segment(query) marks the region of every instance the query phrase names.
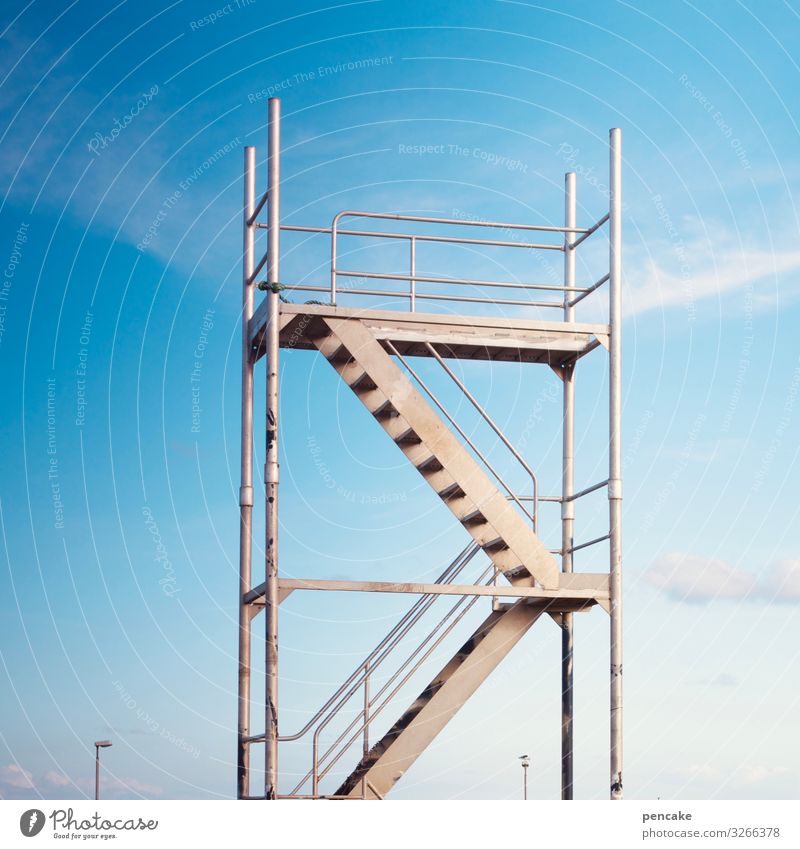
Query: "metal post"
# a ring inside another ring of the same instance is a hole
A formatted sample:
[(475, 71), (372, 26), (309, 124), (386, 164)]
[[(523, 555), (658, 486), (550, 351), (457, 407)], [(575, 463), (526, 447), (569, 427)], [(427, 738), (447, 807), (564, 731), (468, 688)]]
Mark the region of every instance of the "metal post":
[(100, 748), (111, 747), (113, 743), (109, 740), (101, 740), (94, 743), (96, 750), (95, 773), (95, 800), (99, 800), (100, 796), (100, 769), (99, 754)]
[(249, 746), (244, 742), (250, 733), (251, 629), (250, 607), (244, 603), (244, 597), (251, 589), (252, 566), (253, 452), (253, 360), (249, 337), (249, 323), (254, 311), (254, 281), (255, 223), (252, 219), (255, 213), (255, 147), (247, 146), (244, 153), (243, 254), (242, 339), (241, 456), (239, 503), (240, 507), (239, 612), (238, 727), (237, 750), (237, 796), (240, 800), (249, 796)]
[(410, 284), (410, 311), (415, 313), (416, 305), (416, 283), (415, 279), (416, 273), (416, 239), (413, 235), (410, 239), (410, 271), (411, 275)]
[(523, 800), (527, 800), (528, 797), (527, 772), (530, 762), (529, 756), (527, 754), (519, 757), (523, 771)]
[(621, 129), (615, 128), (610, 131), (610, 206), (609, 210), (610, 312), (609, 396), (610, 400), (609, 433), (609, 481), (608, 485), (610, 537), (610, 790), (610, 799), (621, 799), (623, 794), (622, 772), (623, 748), (622, 725), (623, 696), (622, 675), (621, 525), (622, 486), (621, 475), (621, 235)]
[(267, 370), (266, 393), (266, 537), (265, 541), (266, 561), (265, 611), (266, 627), (265, 769), (265, 799), (275, 799), (277, 795), (278, 757), (278, 492), (279, 478), (278, 437), (279, 407), (279, 348), (280, 214), (280, 99), (270, 97), (268, 109), (268, 243), (267, 276), (268, 322), (266, 330), (266, 364)]
[[(574, 363), (564, 367), (562, 372), (563, 394), (563, 426), (562, 497), (561, 509), (562, 519), (562, 571), (569, 574), (573, 571), (574, 520), (575, 502), (570, 498), (574, 493), (574, 405), (575, 401), (574, 374)], [(561, 615), (562, 639), (562, 684), (561, 799), (569, 800), (573, 799), (573, 767), (574, 745), (573, 715), (573, 613), (565, 612)], [(576, 173), (570, 172), (565, 175), (565, 227), (572, 228), (576, 227)], [(575, 287), (575, 249), (568, 247), (575, 236), (567, 231), (564, 241), (564, 287)], [(564, 299), (564, 322), (573, 322), (575, 308), (569, 304), (573, 294), (565, 288)]]
[[(364, 684), (363, 707), (363, 722), (362, 757), (365, 761), (369, 753), (369, 734), (370, 712), (370, 667), (368, 661), (364, 666)], [(366, 779), (366, 775), (362, 780), (362, 798), (366, 799), (366, 792), (367, 788)]]

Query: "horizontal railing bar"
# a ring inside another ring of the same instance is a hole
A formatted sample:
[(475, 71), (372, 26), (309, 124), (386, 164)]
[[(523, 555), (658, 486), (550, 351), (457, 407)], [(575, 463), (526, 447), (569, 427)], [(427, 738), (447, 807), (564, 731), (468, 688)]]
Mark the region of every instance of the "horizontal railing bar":
[(603, 536), (594, 539), (576, 546), (573, 546), (569, 551), (573, 553), (606, 540), (610, 539), (610, 533)]
[[(395, 220), (448, 225), (481, 227), (501, 229), (563, 233), (579, 233), (588, 235), (592, 232), (592, 228), (584, 228), (499, 222), (406, 215), (394, 213), (382, 213), (353, 210), (343, 210), (336, 215), (336, 220), (346, 217), (372, 218), (386, 220)], [(604, 217), (608, 220), (608, 214)]]
[(595, 598), (599, 591), (592, 589), (566, 589), (550, 590), (534, 587), (486, 585), (434, 584), (406, 582), (362, 581), (321, 579), (279, 579), (279, 587), (283, 589), (347, 592), (399, 593), (408, 594), (460, 596), (483, 596), (513, 598), (560, 599), (569, 598)]
[[(347, 229), (337, 229), (337, 235), (394, 239), (400, 239), (452, 244), (464, 244), (500, 247), (515, 247), (531, 249), (548, 249), (563, 250), (563, 246), (519, 241), (476, 239), (478, 238), (437, 236), (425, 234), (392, 233), (385, 231), (378, 231)], [(281, 230), (319, 234), (328, 234), (332, 233), (332, 228), (297, 225), (281, 225)], [(255, 225), (261, 228), (266, 228), (266, 225)]]
[[(346, 701), (361, 684), (359, 677), (364, 674), (364, 663), (371, 663), (371, 671), (374, 671), (408, 631), (418, 621), (417, 612), (426, 612), (425, 603), (432, 604), (435, 599), (432, 595), (429, 599), (423, 598), (418, 600), (390, 631), (378, 645), (354, 671), (350, 676), (306, 724), (301, 730), (291, 735), (283, 735), (278, 739), (282, 742), (294, 741), (303, 737), (347, 689), (349, 685), (352, 691), (345, 697)], [(437, 581), (448, 581), (456, 577), (472, 559), (479, 549), (478, 544), (473, 542), (467, 545), (441, 574)]]
[[(417, 292), (414, 296), (418, 299), (437, 300), (444, 300), (462, 302), (513, 305), (519, 306), (563, 309), (563, 302), (543, 301), (527, 301), (515, 299), (505, 299), (483, 298), (468, 296), (422, 293)], [(393, 297), (397, 297), (409, 299), (411, 296), (409, 292), (400, 292), (389, 290), (384, 291), (380, 290), (358, 289), (337, 289), (338, 294), (342, 294)], [(301, 284), (287, 284), (282, 288), (287, 291), (297, 291), (330, 292), (330, 287), (313, 286)]]
[(408, 274), (355, 271), (334, 269), (334, 275), (345, 277), (360, 277), (372, 279), (406, 280), (410, 282), (441, 283), (452, 285), (469, 285), (526, 290), (565, 291), (588, 293), (589, 289), (585, 287), (565, 287), (560, 285), (510, 282), (463, 278), (444, 278), (432, 276), (425, 276)]
[(574, 306), (610, 279), (610, 275), (606, 274), (594, 284), (586, 289), (584, 289), (582, 293), (570, 301), (566, 302), (568, 307), (572, 307)]
[(609, 481), (605, 480), (562, 499), (567, 502), (574, 501), (584, 496), (600, 489), (608, 485)]
[(609, 220), (609, 215), (607, 212), (604, 216), (587, 230), (583, 231), (583, 235), (571, 243), (567, 246), (570, 250), (574, 249), (600, 228), (604, 224)]

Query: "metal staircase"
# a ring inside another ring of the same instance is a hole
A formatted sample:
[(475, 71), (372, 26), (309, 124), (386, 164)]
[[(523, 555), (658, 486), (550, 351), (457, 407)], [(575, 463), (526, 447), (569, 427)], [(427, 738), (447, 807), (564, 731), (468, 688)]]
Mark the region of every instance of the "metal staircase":
[(334, 795), (343, 797), (382, 799), (455, 714), (534, 624), (543, 612), (543, 606), (521, 601), (493, 610), (382, 738), (367, 753)]
[[(565, 225), (538, 225), (347, 210), (337, 214), (328, 228), (280, 222), (280, 105), (274, 97), (269, 104), (268, 190), (256, 202), (254, 147), (245, 150), (242, 398), (242, 484), (240, 490), (240, 575), (238, 797), (244, 799), (310, 798), (383, 799), (440, 732), (540, 618), (555, 622), (562, 632), (562, 799), (573, 797), (573, 614), (600, 606), (610, 617), (610, 798), (622, 797), (621, 472), (620, 424), (621, 158), (619, 130), (611, 130), (610, 211), (589, 227), (576, 227), (575, 174), (566, 175)], [(279, 570), (278, 521), (279, 358), (281, 349), (317, 351), (323, 355), (472, 539), (433, 583), (288, 578)], [(279, 605), (296, 591), (408, 593), (417, 597), (407, 612), (300, 729), (289, 733), (282, 729), (278, 707)], [(542, 364), (552, 369), (563, 383), (563, 461), (560, 494), (542, 495), (535, 470), (447, 364), (454, 359)], [(564, 284), (488, 280), (418, 273), (418, 249), (428, 243), (564, 253)], [(574, 485), (574, 372), (581, 359), (597, 349), (609, 352), (609, 478), (576, 491)], [(420, 356), (439, 364), (530, 480), (531, 492), (523, 495), (509, 484), (409, 361)], [(260, 358), (267, 362), (265, 502), (266, 520), (265, 581), (252, 585), (253, 437), (253, 372)], [(280, 274), (280, 234), (302, 239), (330, 239), (330, 284), (285, 281)], [(408, 244), (409, 272), (361, 271), (340, 266), (341, 239), (399, 240)], [(266, 682), (262, 732), (251, 734), (251, 631), (257, 614), (265, 614)], [(608, 533), (578, 544), (574, 539), (575, 507), (580, 498), (605, 489), (609, 504)], [(576, 248), (608, 223), (609, 267), (595, 282), (576, 285)], [(309, 744), (310, 764), (298, 782), (288, 782), (277, 770), (280, 744)], [(608, 322), (576, 322), (576, 305), (605, 286), (610, 295)], [(547, 501), (560, 506), (560, 546), (551, 549), (542, 541), (538, 507)], [(576, 553), (606, 542), (609, 550), (608, 572), (574, 571)], [(250, 752), (263, 745), (265, 776), (264, 793), (251, 793)], [(323, 294), (329, 302), (293, 303), (286, 297), (292, 293)], [(256, 263), (256, 234), (267, 230), (267, 253)], [(479, 315), (453, 314), (451, 304), (481, 305)], [(502, 239), (473, 236), (475, 230), (501, 232)], [(559, 320), (542, 320), (540, 310), (557, 309)], [(394, 231), (397, 221), (418, 228), (411, 232)], [(368, 300), (380, 296), (384, 309), (370, 309)], [(428, 232), (431, 226), (448, 229), (448, 236)], [(557, 241), (532, 242), (531, 232)], [(393, 299), (409, 309), (384, 308)], [(255, 291), (267, 293), (256, 309)], [(418, 312), (419, 303), (431, 304), (431, 312)], [(345, 219), (358, 219), (359, 226), (345, 227)], [(364, 228), (378, 220), (385, 229)], [(358, 282), (341, 288), (342, 277)], [(267, 223), (257, 220), (266, 207)]]
[(533, 585), (534, 580), (547, 589), (557, 589), (559, 582), (557, 562), (508, 500), (503, 497), (477, 463), (416, 390), (365, 326), (356, 319), (329, 319), (324, 319), (325, 335), (314, 339), (314, 343), (386, 432), (479, 545), (489, 556), (496, 567), (514, 583)]

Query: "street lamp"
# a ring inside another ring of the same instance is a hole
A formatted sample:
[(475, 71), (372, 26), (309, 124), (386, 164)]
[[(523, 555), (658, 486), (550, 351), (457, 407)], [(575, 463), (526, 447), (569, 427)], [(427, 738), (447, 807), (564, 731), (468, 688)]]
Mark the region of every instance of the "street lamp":
[(527, 771), (530, 764), (529, 755), (525, 754), (519, 757), (523, 770), (523, 799), (527, 801)]
[(99, 801), (99, 785), (100, 769), (99, 754), (100, 748), (111, 747), (113, 743), (109, 740), (101, 740), (99, 741), (95, 741), (96, 753), (96, 764), (95, 787), (95, 799)]

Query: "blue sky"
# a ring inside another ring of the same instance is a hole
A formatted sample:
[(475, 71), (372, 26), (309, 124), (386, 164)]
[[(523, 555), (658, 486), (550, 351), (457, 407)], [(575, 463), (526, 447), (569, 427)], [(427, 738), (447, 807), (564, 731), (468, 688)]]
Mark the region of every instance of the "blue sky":
[[(795, 798), (800, 790), (798, 661), (800, 562), (797, 534), (800, 248), (798, 244), (798, 65), (789, 48), (800, 35), (800, 10), (795, 2), (365, 2), (337, 5), (240, 3), (5, 4), (0, 68), (3, 289), (0, 293), (3, 395), (0, 789), (2, 797), (74, 797), (92, 792), (92, 740), (109, 736), (107, 796), (228, 797), (234, 794), (242, 147), (255, 144), (263, 188), (268, 94), (284, 98), (283, 215), (286, 222), (325, 225), (343, 207), (560, 224), (564, 171), (577, 170), (579, 223), (590, 224), (606, 211), (607, 128), (624, 132), (626, 793), (632, 798)], [(441, 571), (467, 538), (319, 356), (293, 351), (283, 358), (282, 563), (287, 575), (424, 580)], [(531, 753), (531, 795), (549, 798), (558, 794), (558, 631), (542, 621), (397, 786), (398, 798), (514, 798), (519, 792), (518, 754)], [(411, 602), (398, 596), (356, 597), (297, 593), (282, 607), (281, 730), (299, 727)], [(460, 372), (554, 491), (560, 464), (558, 382), (545, 369), (461, 364)], [(607, 785), (607, 620), (599, 609), (578, 618), (576, 661), (576, 797), (604, 798)], [(604, 478), (604, 360), (587, 358), (578, 373), (578, 486)], [(530, 255), (431, 251), (419, 260), (430, 272), (530, 276)], [(324, 281), (325, 244), (284, 238), (283, 278)], [(526, 480), (462, 403), (458, 414), (520, 489)], [(578, 513), (578, 537), (599, 533), (606, 502), (592, 496)], [(602, 268), (604, 243), (587, 244), (578, 275)], [(294, 745), (282, 755), (286, 773), (306, 769), (309, 751)], [(394, 253), (353, 252), (374, 270), (405, 261)], [(601, 547), (578, 560), (576, 568), (599, 571), (606, 553)], [(556, 545), (557, 515), (543, 511), (543, 537)]]

